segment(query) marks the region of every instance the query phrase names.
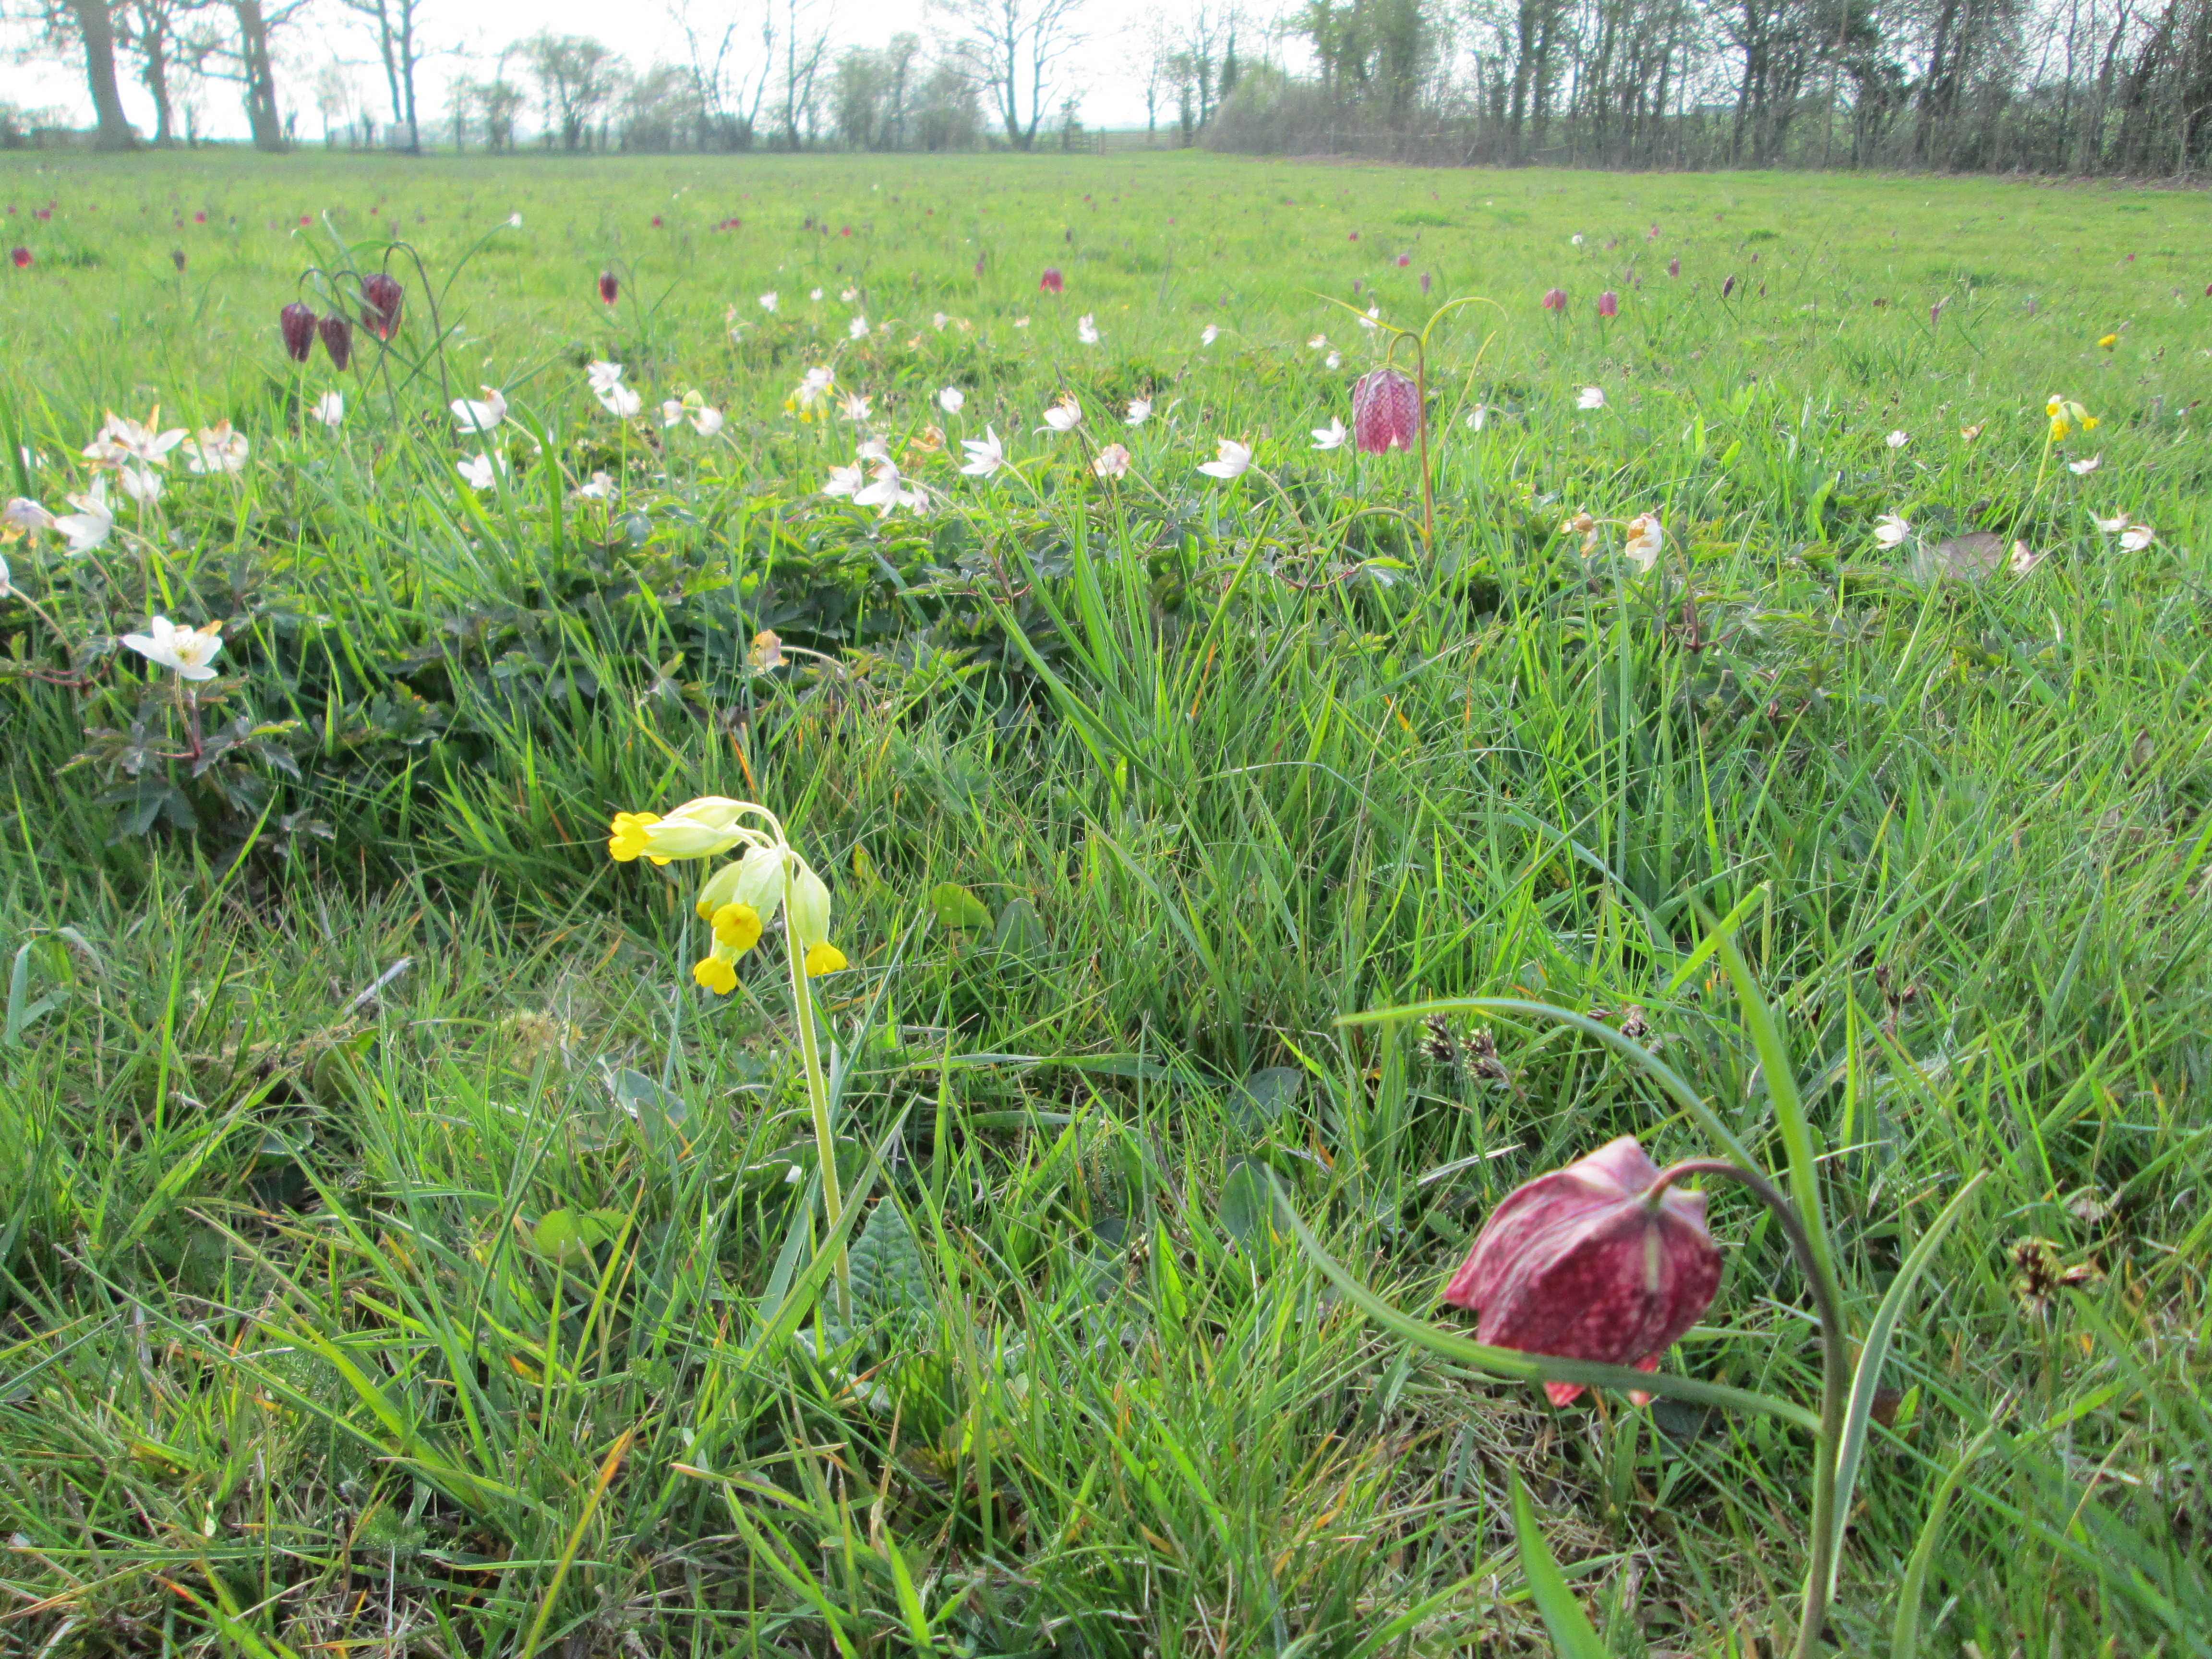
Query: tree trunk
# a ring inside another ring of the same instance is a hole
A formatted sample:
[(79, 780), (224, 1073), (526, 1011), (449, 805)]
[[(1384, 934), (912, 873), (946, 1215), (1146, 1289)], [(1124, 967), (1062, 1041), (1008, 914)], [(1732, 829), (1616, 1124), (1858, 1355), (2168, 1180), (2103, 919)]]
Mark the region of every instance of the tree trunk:
[(83, 45), (88, 89), (97, 117), (94, 148), (103, 152), (125, 151), (137, 148), (138, 140), (123, 112), (115, 68), (112, 21), (106, 0), (70, 0)]
[(254, 148), (262, 153), (281, 153), (286, 149), (281, 120), (276, 106), (273, 70), (269, 51), (267, 24), (258, 0), (232, 0), (231, 6), (240, 33), (240, 58), (244, 75), (244, 102)]
[(145, 61), (142, 79), (155, 106), (155, 125), (151, 143), (157, 148), (166, 148), (173, 143), (172, 102), (167, 82), (167, 57), (165, 40), (158, 35), (149, 35), (143, 45)]

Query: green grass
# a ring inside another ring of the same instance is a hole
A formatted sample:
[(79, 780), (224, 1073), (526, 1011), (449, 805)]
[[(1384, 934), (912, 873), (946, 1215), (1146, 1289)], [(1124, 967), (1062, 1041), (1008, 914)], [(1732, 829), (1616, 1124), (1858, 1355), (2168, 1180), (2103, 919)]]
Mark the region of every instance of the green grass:
[[(1611, 1397), (1565, 1408), (1410, 1349), (1356, 1319), (1265, 1214), (1271, 1175), (1336, 1256), (1422, 1316), (1491, 1206), (1521, 1180), (1632, 1131), (1662, 1159), (1711, 1149), (1700, 1129), (1596, 1041), (1532, 1018), (1392, 1033), (1338, 1018), (1432, 997), (1511, 995), (1627, 1019), (1767, 1163), (1784, 1158), (1751, 1032), (1703, 938), (1726, 915), (1780, 1018), (1825, 1158), (1824, 1201), (1856, 1327), (1964, 1181), (1986, 1175), (1901, 1326), (1850, 1531), (1832, 1636), (1850, 1654), (2207, 1653), (2208, 901), (2204, 349), (2212, 208), (2197, 195), (1935, 180), (1430, 173), (1168, 157), (464, 162), (41, 156), (0, 169), (34, 264), (0, 280), (9, 410), (56, 508), (103, 409), (238, 422), (254, 450), (239, 480), (183, 477), (90, 558), (17, 542), (0, 609), (11, 833), (0, 859), (0, 1472), (9, 1516), (0, 1643), (31, 1652), (1415, 1654), (1547, 1650), (1507, 1497), (1522, 1480), (1559, 1564), (1613, 1653), (1765, 1654), (1792, 1628), (1810, 1443), (1773, 1420)], [(690, 872), (607, 861), (604, 821), (711, 791), (766, 801), (830, 881), (850, 973), (827, 980), (860, 1330), (834, 1325), (805, 1095), (772, 958), (720, 1000), (691, 987)], [(1781, 1243), (1751, 1204), (1716, 1191), (1723, 1291), (1668, 1369), (1812, 1403), (1819, 1348)], [(1312, 452), (1369, 343), (1329, 295), (1416, 324), (1448, 295), (1487, 295), (1437, 331), (1437, 544), (1407, 459)], [(293, 372), (274, 328), (304, 266), (375, 270), (392, 222), (443, 291), (440, 354), (416, 265), (394, 358)], [(275, 728), (195, 780), (165, 681), (111, 641), (151, 613), (227, 622), (221, 712)], [(852, 431), (782, 410), (803, 368), (831, 360), (940, 502), (884, 520), (815, 494)], [(501, 385), (532, 430), (498, 489), (465, 490), (442, 397)], [(1136, 460), (1115, 487), (1036, 427), (1063, 388)], [(1035, 489), (906, 447), (927, 422), (1005, 436)], [(1668, 554), (1650, 574), (1559, 525), (1662, 512)], [(623, 361), (649, 413), (624, 428), (588, 397), (586, 360)], [(1197, 475), (1221, 435), (1248, 437), (1280, 489)], [(2045, 465), (2042, 400), (2058, 391), (2103, 417)], [(2019, 577), (1937, 548), (1976, 530), (2042, 556)], [(712, 442), (649, 412), (693, 388), (730, 416)], [(981, 901), (988, 925), (943, 927), (930, 898), (947, 881)], [(2130, 554), (2092, 521), (2123, 510), (2159, 537)], [(823, 655), (750, 668), (758, 629)], [(301, 422), (302, 404), (342, 383), (346, 423)], [(1916, 538), (1885, 551), (1873, 521), (1901, 510)], [(1130, 430), (1107, 405), (1144, 392), (1158, 412)], [(604, 469), (618, 504), (568, 494)]]

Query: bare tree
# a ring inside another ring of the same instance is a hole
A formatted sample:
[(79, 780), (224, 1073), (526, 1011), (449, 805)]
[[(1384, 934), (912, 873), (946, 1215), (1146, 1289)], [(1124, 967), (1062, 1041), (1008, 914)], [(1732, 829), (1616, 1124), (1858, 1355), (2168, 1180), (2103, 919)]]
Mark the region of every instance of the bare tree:
[(755, 33), (755, 23), (733, 14), (695, 22), (690, 0), (671, 0), (667, 15), (684, 38), (689, 73), (705, 130), (705, 139), (715, 148), (737, 152), (752, 148), (760, 113), (773, 76), (775, 59), (776, 25), (773, 0), (764, 0), (757, 15), (758, 58), (748, 61), (743, 46)]
[(416, 83), (416, 69), (425, 54), (417, 24), (424, 0), (337, 0), (340, 6), (361, 18), (374, 41), (385, 76), (394, 125), (405, 127), (409, 140), (404, 147), (410, 154), (421, 152)]
[(814, 119), (815, 83), (827, 59), (832, 17), (826, 13), (817, 15), (812, 0), (785, 0), (785, 16), (782, 32), (785, 56), (781, 125), (786, 147), (795, 151), (803, 147), (800, 124), (803, 118), (811, 127)]
[(604, 44), (589, 37), (559, 35), (543, 31), (516, 47), (532, 79), (538, 83), (549, 143), (556, 137), (564, 150), (581, 149), (623, 86), (628, 71), (625, 60)]
[(175, 143), (174, 98), (172, 87), (172, 74), (190, 69), (184, 39), (186, 18), (201, 9), (202, 0), (125, 0), (113, 13), (116, 43), (136, 60), (137, 76), (154, 103), (155, 119), (151, 142), (157, 147), (167, 147)]
[(106, 152), (135, 149), (139, 142), (122, 108), (115, 59), (117, 40), (113, 7), (116, 0), (32, 0), (23, 6), (8, 5), (0, 17), (28, 25), (37, 37), (30, 55), (79, 58), (95, 114), (94, 148)]
[(939, 21), (944, 58), (958, 66), (985, 94), (1013, 149), (1032, 150), (1044, 113), (1066, 96), (1063, 64), (1087, 38), (1079, 23), (1082, 0), (928, 0), (929, 13)]
[(300, 19), (311, 0), (283, 0), (283, 3), (265, 7), (261, 0), (223, 0), (235, 33), (227, 37), (214, 30), (194, 34), (188, 47), (193, 67), (199, 74), (238, 83), (254, 148), (265, 153), (280, 153), (288, 147), (283, 124), (277, 105), (270, 38), (273, 33)]

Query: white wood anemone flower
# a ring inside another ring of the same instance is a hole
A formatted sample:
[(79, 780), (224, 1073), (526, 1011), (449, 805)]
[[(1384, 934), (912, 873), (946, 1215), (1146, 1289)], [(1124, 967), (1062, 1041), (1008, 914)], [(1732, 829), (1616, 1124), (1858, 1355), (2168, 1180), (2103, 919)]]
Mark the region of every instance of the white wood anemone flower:
[(210, 623), (199, 629), (181, 629), (162, 616), (150, 617), (148, 633), (124, 635), (121, 642), (155, 664), (171, 669), (185, 680), (204, 681), (216, 677), (212, 659), (222, 647), (221, 623)]

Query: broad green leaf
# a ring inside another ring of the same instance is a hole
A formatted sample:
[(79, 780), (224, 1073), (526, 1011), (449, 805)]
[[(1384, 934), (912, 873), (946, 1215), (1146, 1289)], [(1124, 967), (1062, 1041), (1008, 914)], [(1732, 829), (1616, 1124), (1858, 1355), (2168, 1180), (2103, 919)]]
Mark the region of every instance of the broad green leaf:
[(930, 902), (933, 915), (940, 926), (953, 930), (975, 930), (990, 926), (993, 919), (988, 908), (969, 890), (953, 882), (939, 884), (931, 892)]

